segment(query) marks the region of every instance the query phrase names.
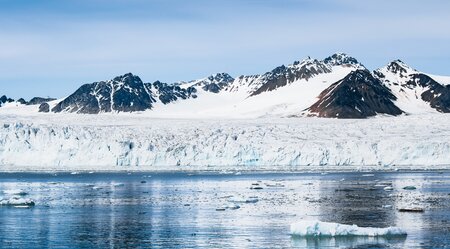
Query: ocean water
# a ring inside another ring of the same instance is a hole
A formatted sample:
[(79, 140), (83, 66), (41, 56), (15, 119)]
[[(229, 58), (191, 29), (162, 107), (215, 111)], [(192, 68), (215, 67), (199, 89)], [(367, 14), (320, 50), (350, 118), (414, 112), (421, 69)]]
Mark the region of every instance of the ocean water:
[[(259, 173), (225, 174), (203, 173), (86, 173), (76, 174), (64, 173), (52, 174), (6, 173), (0, 174), (0, 199), (9, 199), (17, 197), (33, 199), (35, 205), (30, 207), (0, 206), (0, 248), (228, 248), (322, 248), (326, 247), (361, 248), (437, 248), (450, 247), (450, 172), (425, 172), (365, 173), (357, 172), (321, 174), (313, 173)], [(406, 237), (377, 238), (357, 237), (322, 238), (294, 238), (289, 233), (289, 224), (303, 219), (310, 219), (369, 227), (399, 226), (408, 232)], [(399, 208), (421, 208), (425, 212), (400, 212)], [(402, 189), (407, 186), (415, 186), (414, 190)]]

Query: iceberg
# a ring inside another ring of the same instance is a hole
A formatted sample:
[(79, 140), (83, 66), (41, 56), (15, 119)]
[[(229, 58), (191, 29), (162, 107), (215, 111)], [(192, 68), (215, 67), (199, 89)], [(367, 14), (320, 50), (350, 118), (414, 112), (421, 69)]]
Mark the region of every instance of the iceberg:
[(314, 221), (303, 220), (295, 223), (291, 224), (290, 229), (290, 233), (292, 236), (305, 237), (329, 237), (352, 236), (359, 236), (376, 237), (383, 236), (387, 237), (402, 236), (406, 236), (407, 232), (397, 227), (378, 228), (370, 227), (360, 227), (356, 225), (351, 225), (335, 223), (328, 222)]
[(0, 206), (21, 206), (19, 207), (26, 206), (34, 206), (35, 204), (35, 202), (33, 200), (29, 199), (16, 197), (12, 197), (12, 198), (0, 200)]
[(19, 189), (7, 189), (9, 190), (4, 190), (3, 193), (9, 195), (13, 195), (24, 196), (28, 194), (26, 191)]

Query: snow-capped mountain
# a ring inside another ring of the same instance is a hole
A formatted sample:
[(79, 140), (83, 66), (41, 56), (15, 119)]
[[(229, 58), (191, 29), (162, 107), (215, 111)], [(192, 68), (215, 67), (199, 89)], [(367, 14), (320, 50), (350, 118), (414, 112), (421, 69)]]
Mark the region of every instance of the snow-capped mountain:
[(217, 73), (203, 79), (195, 80), (191, 81), (182, 85), (182, 86), (187, 87), (192, 86), (190, 87), (200, 88), (206, 91), (214, 93), (218, 93), (219, 92), (230, 85), (230, 84), (234, 82), (235, 79), (227, 73)]
[[(429, 112), (450, 112), (450, 78), (425, 74), (414, 69), (398, 60), (372, 72), (368, 71), (358, 60), (344, 53), (336, 53), (322, 60), (309, 58), (286, 65), (282, 65), (262, 74), (234, 77), (226, 73), (217, 73), (197, 80), (175, 83), (164, 83), (160, 81), (145, 83), (137, 76), (130, 73), (108, 80), (83, 85), (67, 98), (48, 104), (54, 99), (35, 98), (27, 102), (22, 99), (16, 103), (30, 105), (45, 104), (38, 109), (42, 112), (50, 111), (57, 113), (81, 113), (92, 114), (114, 112), (145, 112), (148, 116), (161, 117), (225, 117), (312, 116), (342, 118), (363, 118), (379, 114), (398, 115), (403, 113), (410, 114)], [(8, 101), (5, 96), (0, 104)]]
[(450, 86), (439, 83), (425, 73), (422, 73), (412, 68), (400, 60), (396, 60), (381, 68), (375, 71), (374, 72), (374, 76), (381, 80), (392, 92), (397, 98), (395, 104), (408, 113), (427, 112), (433, 109), (439, 112), (450, 112)]
[(110, 112), (114, 111), (121, 112), (127, 112), (144, 111), (152, 108), (154, 103), (159, 101), (165, 104), (181, 99), (185, 99), (192, 96), (195, 97), (195, 88), (188, 88), (184, 89), (178, 86), (168, 84), (157, 81), (153, 83), (143, 83), (139, 77), (129, 73), (124, 75), (116, 77), (111, 80), (92, 83), (83, 85), (71, 95), (60, 102), (51, 110), (54, 112), (69, 112), (93, 114), (105, 112)]
[(307, 81), (312, 78), (321, 74), (333, 73), (333, 67), (346, 67), (353, 68), (353, 70), (365, 68), (356, 59), (343, 53), (338, 53), (322, 60), (312, 59), (309, 57), (301, 61), (296, 61), (292, 64), (287, 66), (283, 65), (261, 75), (241, 76), (235, 80), (231, 86), (226, 90), (233, 91), (240, 91), (243, 87), (249, 96), (255, 96), (264, 92), (268, 92), (301, 80), (305, 80)]
[(335, 66), (343, 66), (356, 67), (359, 69), (365, 69), (364, 65), (363, 65), (358, 61), (354, 58), (344, 53), (340, 52), (341, 53), (336, 53), (324, 59), (323, 62), (328, 65)]
[(396, 98), (387, 87), (383, 85), (381, 81), (373, 77), (371, 73), (367, 70), (356, 70), (347, 75), (345, 78), (333, 84), (322, 92), (319, 96), (319, 100), (308, 109), (310, 115), (315, 115), (321, 117), (357, 118), (364, 118), (380, 114), (399, 115), (403, 113), (393, 102)]

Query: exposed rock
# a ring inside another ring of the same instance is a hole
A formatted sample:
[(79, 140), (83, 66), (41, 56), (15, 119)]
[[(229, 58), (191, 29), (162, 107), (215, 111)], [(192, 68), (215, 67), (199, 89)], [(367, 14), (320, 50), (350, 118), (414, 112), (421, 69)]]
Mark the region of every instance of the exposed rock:
[[(437, 82), (429, 76), (410, 67), (400, 60), (396, 60), (388, 64), (387, 66), (374, 71), (374, 76), (382, 81), (384, 85), (391, 89), (392, 92), (399, 98), (403, 100), (409, 101), (417, 99), (421, 99), (425, 102), (429, 103), (430, 107), (436, 109), (437, 111), (446, 113), (450, 112), (450, 86), (441, 84)], [(403, 105), (412, 105), (413, 103), (408, 102)]]
[(322, 92), (319, 96), (319, 100), (307, 109), (312, 115), (323, 117), (348, 118), (364, 118), (380, 114), (399, 115), (403, 112), (392, 102), (397, 98), (379, 80), (373, 77), (369, 71), (365, 70), (356, 70), (351, 73), (341, 80), (333, 84)]
[(346, 65), (347, 66), (351, 65), (356, 66), (361, 69), (365, 68), (364, 67), (361, 63), (358, 62), (355, 58), (348, 55), (344, 53), (336, 53), (328, 57), (323, 60), (324, 63), (329, 65), (336, 66)]
[(24, 105), (24, 104), (28, 104), (27, 103), (23, 98), (21, 98), (17, 100), (17, 102)]
[(183, 88), (177, 85), (172, 85), (158, 81), (157, 81), (153, 83), (152, 84), (148, 83), (146, 85), (149, 90), (149, 91), (153, 92), (156, 97), (164, 104), (167, 104), (178, 100), (179, 99), (195, 98), (198, 97), (194, 94), (198, 91), (193, 87)]
[(229, 86), (235, 79), (228, 74), (226, 73), (218, 73), (210, 76), (206, 78), (189, 82), (187, 84), (191, 83), (193, 88), (194, 87), (199, 87), (205, 91), (216, 93), (218, 93), (222, 90)]
[(48, 103), (43, 103), (39, 105), (39, 112), (49, 113), (48, 112), (50, 111), (50, 107)]
[(284, 86), (295, 81), (303, 79), (307, 80), (314, 76), (324, 73), (330, 73), (331, 69), (323, 63), (317, 60), (311, 60), (309, 58), (301, 62), (294, 62), (294, 64), (287, 66), (287, 67), (283, 65), (261, 76), (260, 80), (261, 86), (252, 93), (251, 92), (250, 96), (254, 96), (266, 92), (271, 91)]
[(106, 112), (127, 112), (144, 111), (152, 108), (158, 100), (165, 104), (175, 101), (180, 98), (184, 99), (195, 96), (196, 89), (192, 88), (185, 89), (175, 85), (171, 85), (157, 81), (153, 83), (143, 83), (139, 77), (129, 73), (122, 76), (119, 76), (111, 80), (92, 83), (83, 85), (71, 95), (56, 105), (52, 110), (55, 112), (71, 112), (91, 114)]
[(1, 106), (6, 103), (14, 102), (14, 100), (10, 98), (8, 98), (8, 97), (4, 95), (0, 97), (0, 106)]
[(37, 97), (33, 97), (28, 103), (27, 101), (27, 105), (39, 105), (43, 103), (53, 101), (57, 99), (53, 98), (49, 98)]

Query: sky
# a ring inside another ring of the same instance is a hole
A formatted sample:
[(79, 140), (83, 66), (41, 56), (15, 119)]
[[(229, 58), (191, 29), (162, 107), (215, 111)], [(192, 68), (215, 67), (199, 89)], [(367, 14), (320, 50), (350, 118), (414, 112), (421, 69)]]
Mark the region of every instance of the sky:
[(440, 75), (450, 75), (450, 1), (445, 0), (279, 0), (43, 0), (0, 0), (0, 93), (16, 99), (20, 97), (28, 99), (34, 96), (66, 97), (83, 84), (108, 79), (130, 72), (140, 76), (144, 82), (162, 81), (173, 82), (202, 78), (217, 72), (227, 72), (234, 76), (264, 73), (282, 64), (286, 65), (309, 56), (322, 59), (336, 52), (344, 52), (356, 58), (371, 70), (381, 67), (395, 59), (400, 59), (418, 70)]

